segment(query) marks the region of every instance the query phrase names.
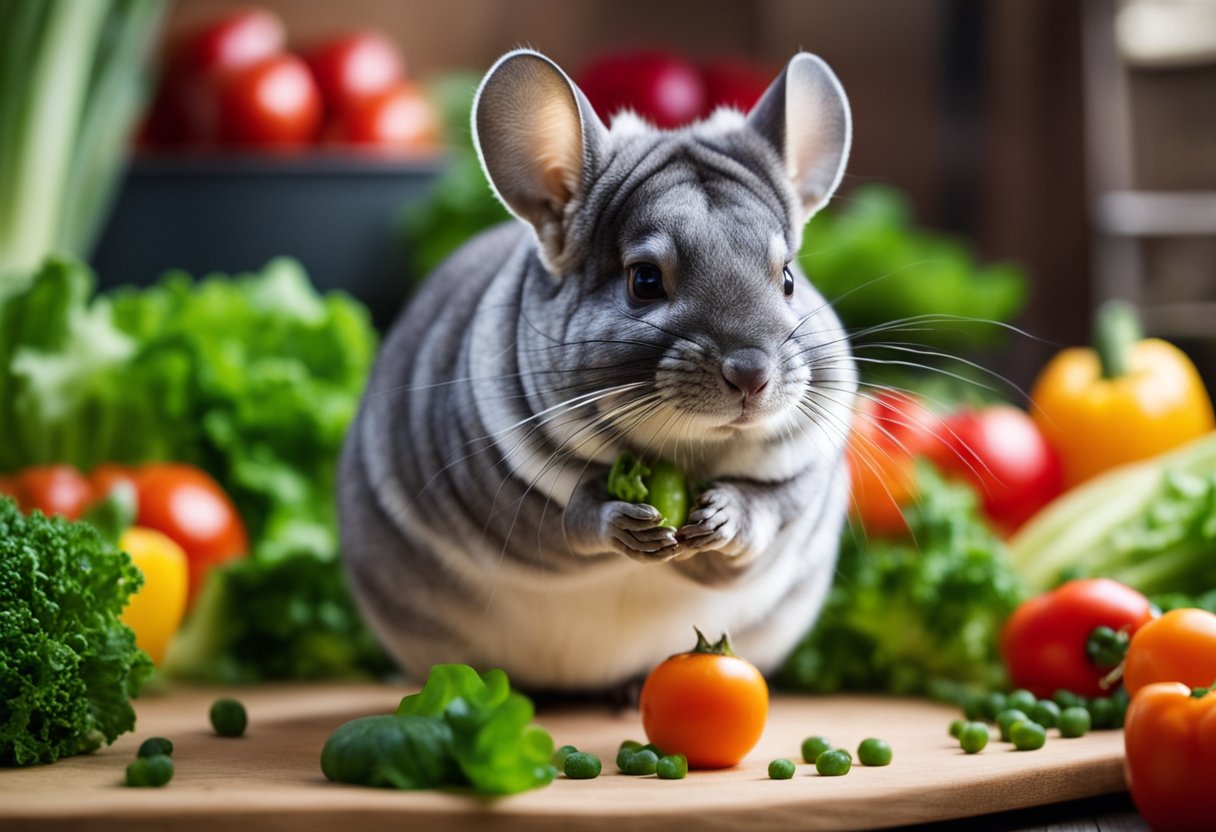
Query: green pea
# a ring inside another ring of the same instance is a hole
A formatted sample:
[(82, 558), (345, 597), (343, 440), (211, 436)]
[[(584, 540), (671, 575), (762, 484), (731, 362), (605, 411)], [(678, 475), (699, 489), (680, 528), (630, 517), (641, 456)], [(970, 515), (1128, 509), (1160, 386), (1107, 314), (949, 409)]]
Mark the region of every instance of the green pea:
[(1030, 720), (1023, 720), (1014, 723), (1010, 730), (1011, 741), (1018, 750), (1035, 750), (1040, 748), (1045, 744), (1046, 734), (1044, 727)]
[(626, 750), (632, 753), (642, 750), (643, 746), (642, 744), (634, 740), (625, 740), (619, 745), (619, 750)]
[(1028, 713), (1033, 709), (1037, 701), (1033, 693), (1025, 689), (1016, 689), (1007, 696), (1006, 703), (1006, 709), (1016, 709)]
[(818, 757), (824, 752), (833, 748), (826, 738), (819, 736), (812, 736), (807, 738), (802, 742), (801, 749), (802, 758), (808, 763), (815, 763)]
[(228, 737), (238, 737), (243, 734), (247, 726), (247, 714), (243, 705), (237, 700), (230, 698), (222, 698), (215, 701), (210, 708), (210, 721), (216, 733), (221, 736)]
[(551, 761), (554, 767), (560, 771), (564, 769), (565, 763), (570, 755), (578, 751), (576, 747), (572, 745), (564, 745), (555, 750), (552, 756)]
[(654, 744), (652, 743), (648, 743), (639, 750), (650, 750), (655, 754), (657, 758), (661, 758), (666, 755)]
[(794, 775), (796, 768), (795, 764), (791, 760), (784, 758), (779, 758), (771, 761), (768, 766), (768, 773), (770, 778), (776, 780), (786, 780), (791, 779)]
[(158, 755), (171, 756), (173, 751), (173, 744), (169, 739), (157, 736), (149, 738), (143, 741), (138, 750), (137, 757), (150, 757)]
[(1112, 727), (1120, 728), (1124, 725), (1127, 709), (1130, 702), (1130, 697), (1125, 689), (1120, 687), (1111, 695), (1110, 699), (1114, 706), (1114, 715)]
[(1080, 705), (1080, 698), (1074, 693), (1067, 690), (1061, 689), (1052, 694), (1052, 701), (1062, 710), (1070, 707), (1074, 707)]
[(688, 516), (689, 498), (686, 480), (679, 468), (667, 461), (659, 461), (652, 466), (650, 475), (644, 480), (649, 492), (645, 500), (662, 514), (661, 525), (676, 528), (683, 526)]
[(969, 694), (964, 700), (962, 705), (964, 717), (966, 721), (975, 721), (983, 719), (984, 715), (984, 701), (983, 697), (977, 694)]
[(644, 749), (630, 755), (626, 761), (626, 765), (622, 769), (625, 774), (635, 776), (655, 774), (658, 760), (657, 754), (648, 749)]
[(875, 738), (867, 738), (859, 744), (857, 757), (863, 766), (885, 766), (891, 763), (892, 757), (892, 749), (886, 741)]
[(1063, 709), (1057, 724), (1061, 737), (1070, 738), (1081, 737), (1091, 729), (1091, 717), (1089, 711), (1082, 707), (1076, 706)]
[(687, 775), (688, 769), (687, 758), (683, 755), (676, 754), (663, 756), (657, 761), (655, 772), (659, 779), (682, 779)]
[(1010, 728), (1014, 722), (1031, 719), (1028, 715), (1019, 709), (1006, 709), (998, 715), (996, 722), (1000, 730), (1000, 736), (1002, 741), (1010, 742)]
[(824, 776), (841, 776), (847, 774), (851, 768), (852, 762), (851, 755), (843, 749), (833, 749), (824, 752), (819, 755), (815, 763), (817, 772)]
[(949, 735), (954, 738), (958, 738), (962, 729), (966, 723), (964, 720), (956, 719), (951, 722), (948, 729)]
[(963, 727), (959, 735), (960, 746), (966, 753), (971, 754), (977, 753), (985, 748), (989, 740), (989, 730), (987, 724), (980, 722), (968, 722)]
[(1088, 702), (1087, 709), (1090, 714), (1093, 729), (1105, 729), (1114, 727), (1115, 723), (1116, 705), (1108, 698), (1095, 698)]
[(1005, 694), (998, 692), (992, 692), (985, 697), (982, 702), (981, 712), (983, 717), (989, 721), (995, 721), (998, 714), (1007, 709), (1006, 698)]
[(174, 765), (172, 759), (168, 756), (159, 754), (145, 757), (139, 757), (126, 768), (126, 785), (133, 787), (160, 787), (165, 785), (171, 780), (174, 773)]
[(563, 770), (566, 776), (571, 779), (594, 779), (601, 773), (602, 767), (600, 759), (596, 756), (587, 752), (572, 751), (565, 757)]
[(1050, 700), (1039, 700), (1028, 714), (1032, 720), (1045, 728), (1051, 728), (1056, 726), (1061, 710), (1057, 704)]

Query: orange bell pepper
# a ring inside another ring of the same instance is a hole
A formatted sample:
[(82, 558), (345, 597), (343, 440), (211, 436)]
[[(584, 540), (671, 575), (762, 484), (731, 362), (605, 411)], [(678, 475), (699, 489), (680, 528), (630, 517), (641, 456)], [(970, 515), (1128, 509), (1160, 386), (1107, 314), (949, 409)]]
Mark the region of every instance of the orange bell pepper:
[(1135, 805), (1148, 824), (1158, 832), (1180, 830), (1211, 830), (1216, 824), (1216, 714), (1216, 692), (1206, 688), (1193, 689), (1179, 682), (1159, 682), (1144, 687), (1131, 699), (1124, 726), (1125, 761), (1124, 766), (1125, 779)]
[(1111, 467), (1155, 456), (1215, 429), (1212, 403), (1194, 366), (1182, 351), (1161, 339), (1143, 339), (1133, 307), (1117, 302), (1098, 309), (1095, 334), (1096, 348), (1069, 348), (1056, 355), (1041, 372), (1031, 389), (1032, 417), (1062, 457), (1065, 486), (1069, 488)]
[(1166, 681), (1179, 682), (1196, 688), (1216, 684), (1216, 615), (1201, 609), (1185, 608), (1172, 610), (1140, 627), (1131, 638), (1123, 665), (1122, 680), (1128, 694), (1134, 697), (1138, 691), (1152, 683)]

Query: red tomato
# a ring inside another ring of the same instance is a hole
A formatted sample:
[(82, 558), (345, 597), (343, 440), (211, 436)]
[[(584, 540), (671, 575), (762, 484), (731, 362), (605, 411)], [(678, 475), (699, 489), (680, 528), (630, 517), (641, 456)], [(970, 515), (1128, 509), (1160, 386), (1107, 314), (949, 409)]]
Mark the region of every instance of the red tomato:
[(395, 44), (384, 36), (373, 32), (350, 34), (327, 41), (306, 55), (306, 60), (314, 75), (327, 108), (333, 112), (341, 112), (362, 98), (389, 90), (404, 77), (404, 61)]
[(1028, 414), (1012, 405), (994, 405), (980, 410), (963, 410), (947, 418), (942, 434), (943, 444), (931, 456), (944, 472), (971, 483), (976, 487), (987, 516), (1004, 531), (1012, 532), (1063, 491), (1062, 466), (1058, 455)]
[(284, 49), (286, 42), (286, 31), (283, 21), (275, 14), (265, 9), (254, 8), (237, 12), (207, 25), (188, 38), (175, 52), (173, 63), (196, 73), (233, 69), (253, 64), (278, 53)]
[(1103, 626), (1132, 635), (1152, 618), (1152, 606), (1142, 594), (1113, 580), (1098, 578), (1071, 581), (1052, 591), (1026, 601), (1015, 610), (1003, 627), (1000, 642), (1001, 654), (1014, 687), (1028, 689), (1038, 697), (1048, 697), (1061, 688), (1088, 698), (1109, 695), (1099, 682), (1111, 669), (1098, 667), (1090, 661), (1086, 649), (1087, 641), (1095, 628)]
[(36, 509), (48, 515), (58, 514), (70, 520), (78, 520), (93, 497), (93, 492), (87, 480), (72, 466), (57, 464), (28, 467), (16, 475), (14, 482), (18, 502), (23, 512), (27, 513)]
[(220, 138), (227, 144), (272, 147), (298, 146), (311, 142), (317, 135), (323, 115), (320, 93), (310, 71), (302, 59), (292, 54), (279, 54), (250, 65), (223, 73), (217, 80)]
[(438, 142), (440, 126), (438, 116), (432, 104), (418, 88), (403, 81), (389, 90), (368, 96), (353, 102), (340, 116), (333, 133), (334, 140), (359, 144), (369, 144), (400, 149), (431, 147)]
[(107, 496), (114, 486), (125, 483), (135, 487), (135, 477), (129, 468), (113, 463), (105, 463), (92, 469), (88, 475), (88, 479), (93, 493), (93, 498), (99, 500)]
[(885, 391), (858, 400), (857, 411), (846, 454), (852, 480), (852, 511), (867, 533), (881, 535), (901, 534), (907, 528), (902, 511), (917, 495), (914, 457), (928, 451), (937, 441), (938, 419), (913, 396), (893, 391)]
[(701, 67), (700, 74), (707, 93), (705, 115), (720, 107), (731, 107), (747, 112), (756, 104), (771, 82), (772, 74), (744, 62), (724, 60), (706, 64)]
[(679, 127), (696, 119), (705, 111), (706, 93), (704, 83), (694, 67), (679, 58), (659, 52), (639, 52), (606, 56), (586, 66), (577, 79), (578, 84), (601, 118), (607, 121), (617, 112), (629, 108), (661, 128)]
[(243, 555), (247, 552), (247, 536), (243, 523), (232, 502), (215, 480), (198, 468), (180, 463), (160, 463), (143, 466), (134, 472), (138, 496), (138, 511), (136, 525), (157, 530), (169, 537), (185, 550), (189, 563), (189, 594), (191, 601), (199, 589), (207, 571), (212, 567)]

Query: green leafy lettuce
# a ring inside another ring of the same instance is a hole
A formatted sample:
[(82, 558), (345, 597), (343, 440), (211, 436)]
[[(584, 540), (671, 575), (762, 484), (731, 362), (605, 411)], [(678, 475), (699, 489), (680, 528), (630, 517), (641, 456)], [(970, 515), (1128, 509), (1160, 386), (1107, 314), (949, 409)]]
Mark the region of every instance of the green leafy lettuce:
[(343, 724), (331, 736), (322, 751), (321, 766), (328, 779), (355, 784), (410, 789), (443, 786), (467, 786), (481, 793), (500, 795), (512, 794), (549, 784), (557, 774), (550, 761), (554, 744), (548, 733), (533, 724), (534, 708), (524, 695), (511, 691), (507, 675), (498, 669), (479, 674), (467, 665), (436, 665), (419, 693), (404, 697), (395, 714), (367, 717)]
[(965, 485), (946, 482), (927, 465), (919, 470), (920, 500), (906, 512), (911, 539), (868, 539), (851, 526), (843, 536), (836, 579), (816, 625), (787, 660), (778, 680), (787, 687), (818, 692), (865, 690), (953, 698), (966, 688), (995, 688), (1002, 684), (1004, 676), (997, 649), (1000, 626), (1025, 595), (1019, 579), (1006, 562), (1006, 548), (981, 517), (975, 493)]
[(127, 556), (86, 523), (44, 517), (39, 511), (25, 518), (10, 499), (0, 498), (0, 698), (5, 704), (0, 713), (0, 766), (51, 763), (62, 757), (92, 751), (134, 727), (135, 713), (128, 700), (137, 694), (153, 668), (149, 657), (135, 646), (134, 633), (118, 619), (129, 598), (144, 580)]

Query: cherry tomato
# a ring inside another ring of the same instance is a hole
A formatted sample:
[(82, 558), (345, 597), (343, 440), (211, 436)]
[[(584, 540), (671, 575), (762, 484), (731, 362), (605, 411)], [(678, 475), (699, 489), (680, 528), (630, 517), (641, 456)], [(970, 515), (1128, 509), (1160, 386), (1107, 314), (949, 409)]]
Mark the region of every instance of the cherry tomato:
[(220, 136), (225, 144), (270, 147), (289, 147), (307, 144), (317, 137), (323, 114), (320, 93), (310, 71), (302, 59), (292, 54), (278, 54), (253, 64), (225, 72), (216, 80)]
[(630, 109), (662, 128), (679, 127), (696, 119), (705, 111), (706, 93), (704, 83), (694, 67), (679, 58), (660, 52), (636, 52), (605, 56), (587, 65), (577, 79), (578, 84), (600, 117), (606, 121), (621, 110)]
[(1108, 695), (1099, 682), (1111, 670), (1093, 665), (1087, 653), (1087, 641), (1096, 627), (1104, 626), (1133, 635), (1152, 618), (1152, 606), (1142, 594), (1113, 580), (1099, 578), (1071, 581), (1052, 591), (1026, 601), (1017, 608), (1003, 626), (1000, 643), (1001, 654), (1014, 687), (1027, 689), (1042, 699), (1062, 689), (1087, 698)]
[(313, 73), (327, 108), (333, 112), (341, 112), (366, 96), (386, 92), (404, 77), (404, 61), (395, 44), (384, 36), (373, 32), (360, 32), (346, 35), (326, 41), (306, 55), (307, 62)]
[(722, 60), (703, 65), (700, 69), (700, 74), (706, 90), (706, 116), (719, 107), (731, 107), (747, 112), (756, 104), (771, 82), (774, 74), (742, 61)]
[(335, 140), (359, 144), (372, 144), (382, 147), (404, 149), (433, 147), (439, 140), (439, 118), (432, 104), (418, 88), (411, 84), (403, 82), (386, 91), (367, 96), (351, 103), (339, 118), (334, 135)]
[(927, 452), (937, 441), (938, 419), (912, 395), (891, 391), (883, 392), (858, 399), (857, 411), (846, 454), (852, 480), (852, 511), (868, 534), (891, 535), (903, 533), (908, 529), (901, 510), (917, 497), (914, 457)]
[(639, 705), (644, 729), (648, 738), (666, 754), (683, 754), (690, 768), (714, 769), (735, 766), (754, 747), (763, 732), (768, 708), (768, 690), (764, 678), (752, 664), (734, 655), (725, 636), (713, 646), (698, 631), (698, 644), (692, 651), (672, 656), (653, 669), (642, 686)]
[(29, 467), (18, 473), (14, 480), (17, 499), (22, 511), (28, 513), (36, 509), (47, 515), (58, 514), (70, 520), (78, 520), (93, 497), (93, 492), (87, 480), (74, 468), (68, 465), (57, 464)]
[(112, 488), (120, 484), (127, 484), (134, 488), (135, 484), (135, 477), (131, 470), (127, 467), (113, 463), (105, 463), (94, 468), (89, 472), (88, 479), (93, 495), (93, 499), (99, 500), (109, 494)]
[(16, 485), (12, 476), (0, 476), (0, 496), (4, 496), (11, 497), (14, 501), (18, 501), (18, 495)]
[(1191, 687), (1206, 687), (1216, 683), (1216, 615), (1201, 609), (1185, 608), (1170, 611), (1142, 626), (1131, 639), (1124, 662), (1123, 683), (1129, 695), (1135, 696), (1139, 690), (1149, 684), (1159, 682), (1180, 682)]
[(192, 601), (210, 568), (241, 556), (247, 552), (247, 535), (242, 521), (229, 497), (209, 475), (195, 467), (177, 463), (160, 463), (143, 466), (134, 472), (138, 498), (138, 510), (136, 525), (162, 532), (183, 548), (189, 561), (189, 596)]
[(240, 11), (208, 24), (189, 37), (176, 51), (174, 62), (199, 73), (215, 70), (228, 70), (250, 65), (283, 51), (286, 43), (286, 29), (281, 18), (268, 10), (255, 8)]
[(985, 513), (997, 527), (1008, 533), (1013, 531), (1063, 491), (1062, 467), (1058, 455), (1028, 414), (1014, 406), (1000, 404), (977, 410), (964, 410), (947, 417), (943, 432), (943, 444), (931, 457), (945, 473), (974, 484), (981, 499)]

